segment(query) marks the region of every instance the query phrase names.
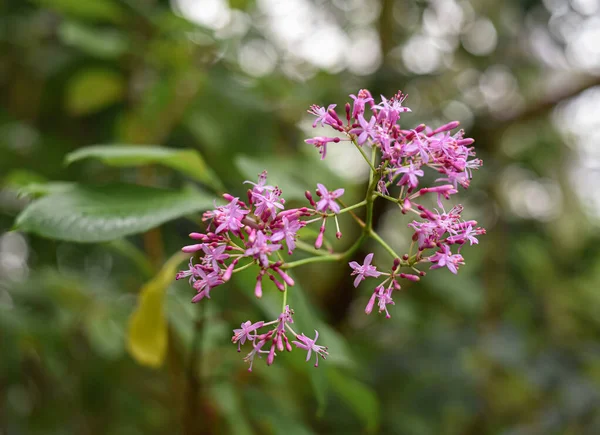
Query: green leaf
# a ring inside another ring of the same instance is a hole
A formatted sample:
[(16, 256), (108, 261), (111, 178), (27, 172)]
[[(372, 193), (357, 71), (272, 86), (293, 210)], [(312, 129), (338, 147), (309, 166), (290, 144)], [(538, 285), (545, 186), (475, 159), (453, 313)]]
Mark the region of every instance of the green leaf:
[(173, 282), (178, 265), (188, 256), (183, 253), (177, 253), (170, 258), (156, 276), (141, 288), (138, 306), (130, 317), (127, 341), (127, 348), (129, 352), (136, 361), (143, 365), (156, 368), (162, 365), (167, 351), (167, 324), (164, 306), (166, 288)]
[(333, 391), (335, 391), (344, 402), (353, 410), (355, 414), (364, 424), (369, 433), (376, 433), (380, 422), (379, 402), (375, 393), (371, 388), (356, 380), (347, 376), (342, 375), (339, 371), (331, 369), (327, 371), (329, 382)]
[(74, 188), (75, 184), (70, 182), (48, 182), (46, 183), (31, 183), (24, 186), (18, 189), (18, 193), (20, 197), (39, 197), (51, 194), (59, 193), (68, 191)]
[(95, 158), (108, 165), (120, 167), (125, 166), (137, 166), (151, 164), (161, 164), (172, 168), (181, 172), (218, 190), (223, 190), (222, 184), (198, 152), (192, 149), (175, 149), (157, 146), (115, 145), (95, 145), (77, 150), (67, 155), (65, 160), (67, 164), (87, 158)]
[(117, 22), (121, 19), (123, 11), (121, 7), (116, 4), (113, 0), (95, 0), (91, 1), (73, 0), (33, 0), (38, 4), (55, 10), (62, 13), (72, 16), (97, 21), (102, 21)]
[(213, 207), (213, 197), (194, 189), (175, 191), (125, 184), (113, 184), (101, 186), (74, 185), (71, 189), (50, 194), (31, 203), (16, 219), (16, 229), (34, 233), (44, 237), (77, 242), (103, 242), (146, 231), (173, 219)]
[(84, 115), (96, 112), (121, 100), (124, 94), (125, 86), (123, 78), (117, 73), (111, 70), (99, 69), (88, 69), (78, 73), (69, 81), (66, 98), (66, 108), (69, 113), (73, 115)]
[(102, 58), (114, 58), (123, 54), (128, 49), (128, 42), (125, 35), (113, 29), (103, 30), (83, 25), (77, 22), (64, 22), (59, 29), (58, 34), (62, 41), (67, 45), (77, 48), (90, 55)]

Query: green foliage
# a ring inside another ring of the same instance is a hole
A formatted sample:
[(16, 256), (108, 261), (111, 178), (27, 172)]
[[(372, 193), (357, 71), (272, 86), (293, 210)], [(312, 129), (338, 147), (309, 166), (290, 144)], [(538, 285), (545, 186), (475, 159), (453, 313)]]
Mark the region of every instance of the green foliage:
[(179, 252), (171, 258), (154, 278), (143, 286), (140, 292), (138, 306), (130, 318), (127, 342), (127, 348), (130, 353), (140, 364), (155, 368), (161, 366), (167, 353), (168, 329), (164, 305), (166, 290), (172, 282), (179, 265), (187, 256)]
[(78, 22), (71, 22), (67, 21), (60, 26), (58, 35), (65, 45), (74, 47), (94, 57), (109, 59), (118, 57), (122, 55), (128, 50), (129, 44), (126, 35), (113, 29), (105, 30), (87, 26)]
[(87, 1), (83, 2), (78, 0), (33, 0), (39, 4), (70, 16), (85, 19), (92, 21), (100, 21), (117, 22), (121, 19), (123, 10), (116, 1), (110, 0), (101, 0)]
[(173, 219), (204, 210), (213, 206), (213, 198), (203, 192), (190, 188), (179, 191), (175, 191), (125, 184), (114, 184), (102, 186), (93, 186), (77, 185), (65, 190), (50, 194), (40, 199), (36, 200), (23, 211), (16, 220), (16, 228), (46, 237), (70, 241), (89, 243), (107, 241), (146, 231)]
[(125, 83), (122, 77), (116, 72), (104, 69), (88, 69), (79, 72), (70, 80), (66, 96), (66, 110), (73, 115), (87, 115), (103, 109), (119, 101), (124, 97), (125, 87)]
[(108, 165), (120, 167), (139, 166), (156, 163), (170, 167), (190, 177), (216, 189), (223, 189), (222, 184), (197, 151), (189, 149), (180, 150), (158, 146), (110, 145), (97, 145), (79, 149), (67, 155), (65, 160), (67, 164), (88, 158), (97, 159)]

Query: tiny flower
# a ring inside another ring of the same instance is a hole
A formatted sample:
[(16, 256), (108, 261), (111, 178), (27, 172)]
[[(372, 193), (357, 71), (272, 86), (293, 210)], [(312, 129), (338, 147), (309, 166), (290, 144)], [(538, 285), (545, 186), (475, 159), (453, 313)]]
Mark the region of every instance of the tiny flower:
[(257, 336), (256, 330), (262, 327), (264, 323), (263, 321), (253, 323), (249, 320), (241, 324), (241, 329), (234, 329), (234, 334), (232, 338), (232, 343), (238, 343), (238, 352), (241, 351), (240, 347), (245, 343), (246, 339), (250, 340), (250, 341), (254, 340)]
[(388, 100), (381, 94), (382, 103), (373, 107), (380, 110), (380, 117), (386, 120), (390, 124), (395, 124), (400, 117), (400, 113), (407, 112), (411, 112), (411, 110), (407, 107), (402, 106), (403, 101), (407, 97), (400, 92), (398, 94), (389, 100)]
[(365, 90), (359, 90), (358, 97), (353, 94), (349, 95), (354, 101), (352, 113), (352, 118), (357, 119), (358, 114), (363, 115), (365, 108), (365, 104), (374, 100), (371, 98), (369, 93)]
[(265, 268), (269, 266), (269, 260), (268, 256), (272, 254), (275, 251), (281, 249), (282, 245), (269, 243), (270, 241), (269, 237), (264, 234), (260, 231), (256, 232), (256, 237), (251, 247), (245, 251), (245, 256), (252, 256), (259, 260), (260, 264)]
[(226, 250), (226, 245), (222, 245), (215, 248), (205, 245), (203, 245), (202, 249), (205, 254), (203, 258), (204, 263), (211, 264), (214, 270), (219, 270), (219, 265), (217, 264), (222, 262), (230, 257), (228, 254), (224, 254), (225, 248)]
[(292, 252), (295, 248), (296, 235), (298, 231), (302, 226), (302, 223), (297, 219), (292, 220), (291, 223), (286, 217), (282, 217), (283, 228), (274, 230), (271, 239), (272, 242), (276, 242), (281, 240), (285, 238), (286, 243), (288, 248), (288, 254), (292, 255)]
[(391, 317), (387, 309), (387, 305), (396, 305), (392, 299), (391, 294), (393, 290), (390, 286), (387, 290), (382, 285), (378, 285), (375, 289), (365, 309), (365, 313), (369, 315), (372, 311), (375, 301), (378, 300), (379, 313), (386, 311), (386, 319)]
[(419, 182), (417, 176), (421, 177), (424, 175), (424, 171), (412, 164), (407, 165), (409, 166), (403, 166), (395, 170), (394, 173), (395, 175), (400, 173), (404, 174), (401, 178), (397, 184), (400, 185), (408, 185), (411, 189), (415, 189), (418, 185)]
[(313, 123), (313, 129), (320, 123), (322, 127), (324, 124), (333, 124), (337, 122), (332, 119), (331, 115), (327, 111), (332, 110), (336, 107), (336, 104), (332, 104), (326, 109), (317, 105), (312, 105), (308, 111), (308, 113), (315, 115), (317, 118)]
[(254, 203), (256, 208), (254, 212), (255, 216), (268, 219), (267, 216), (270, 216), (271, 219), (274, 219), (277, 213), (277, 209), (284, 209), (283, 200), (279, 195), (280, 191), (277, 189), (273, 191), (268, 191), (261, 193), (252, 192), (253, 203)]
[(373, 115), (368, 123), (363, 116), (359, 114), (358, 119), (360, 127), (354, 128), (349, 133), (358, 135), (357, 140), (358, 145), (362, 145), (366, 142), (369, 137), (374, 138), (377, 134), (375, 125), (376, 123), (376, 119)]
[(315, 336), (314, 340), (307, 337), (303, 334), (300, 334), (295, 337), (299, 340), (292, 342), (296, 347), (307, 351), (307, 356), (306, 361), (309, 360), (313, 351), (316, 353), (316, 360), (315, 367), (318, 367), (318, 357), (321, 356), (324, 360), (328, 355), (327, 347), (321, 346), (315, 344), (319, 336), (318, 332), (315, 329)]
[(354, 269), (350, 276), (357, 275), (354, 281), (354, 286), (357, 287), (361, 281), (366, 279), (366, 277), (379, 277), (382, 272), (378, 272), (375, 266), (371, 265), (374, 254), (370, 252), (364, 259), (363, 265), (359, 265), (356, 261), (349, 262), (349, 266)]
[(341, 138), (335, 137), (336, 138), (329, 137), (319, 136), (314, 138), (306, 139), (305, 143), (313, 145), (318, 148), (321, 155), (321, 160), (325, 159), (326, 155), (326, 147), (329, 142), (339, 143)]
[(254, 192), (259, 194), (263, 192), (265, 190), (274, 190), (274, 186), (266, 185), (267, 177), (267, 172), (266, 170), (259, 174), (258, 184), (247, 180), (242, 184), (250, 184), (254, 186), (252, 190)]
[(320, 195), (321, 199), (317, 204), (316, 210), (319, 211), (324, 212), (329, 209), (336, 214), (340, 212), (340, 208), (335, 199), (339, 198), (344, 192), (344, 188), (341, 188), (331, 192), (327, 190), (325, 186), (319, 183), (317, 186), (317, 190)]
[(447, 267), (453, 274), (457, 274), (457, 266), (464, 265), (464, 259), (460, 254), (456, 254), (452, 255), (450, 248), (446, 245), (442, 245), (441, 250), (437, 252), (429, 258), (429, 262), (430, 261), (437, 264), (432, 265), (430, 269), (436, 269), (438, 268)]
[(220, 225), (216, 228), (215, 233), (217, 234), (226, 229), (237, 234), (242, 226), (241, 221), (245, 215), (249, 213), (249, 210), (243, 210), (238, 204), (239, 198), (233, 198), (233, 200), (227, 205), (218, 208), (219, 214), (217, 217), (219, 221)]
[(210, 299), (210, 295), (209, 293), (211, 289), (223, 283), (223, 281), (219, 275), (217, 270), (209, 273), (210, 274), (206, 274), (202, 268), (197, 268), (196, 272), (199, 279), (194, 282), (193, 287), (197, 290), (198, 294), (191, 301), (195, 303), (206, 297)]

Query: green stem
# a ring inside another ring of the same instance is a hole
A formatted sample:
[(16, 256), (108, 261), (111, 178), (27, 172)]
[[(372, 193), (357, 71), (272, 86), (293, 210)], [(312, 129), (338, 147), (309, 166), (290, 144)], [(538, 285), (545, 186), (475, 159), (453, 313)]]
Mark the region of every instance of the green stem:
[(335, 261), (343, 260), (345, 258), (349, 257), (359, 248), (366, 236), (364, 232), (352, 246), (342, 253), (328, 254), (320, 256), (316, 256), (303, 259), (288, 263), (283, 264), (281, 267), (283, 269), (291, 269), (306, 264), (318, 262)]
[(398, 199), (394, 198), (384, 194), (378, 192), (374, 192), (374, 194), (378, 196), (388, 200), (397, 204), (398, 203)]
[(378, 242), (393, 258), (400, 258), (400, 256), (382, 239), (374, 230), (370, 229), (369, 234), (372, 238)]
[(308, 244), (299, 240), (296, 240), (296, 248), (314, 255), (320, 256), (324, 256), (329, 255), (327, 252), (315, 249), (314, 246)]
[(371, 163), (371, 162), (366, 154), (362, 148), (362, 147), (358, 145), (355, 139), (353, 137), (352, 141), (355, 146), (359, 151), (365, 160), (369, 165), (371, 169), (372, 172), (376, 172), (376, 170), (373, 163)]
[[(340, 210), (341, 211), (337, 214), (342, 214), (350, 211), (363, 206), (367, 204), (367, 200), (364, 200), (351, 206), (346, 207)], [(332, 217), (336, 215), (336, 213), (331, 213), (326, 215), (329, 217)]]
[(283, 303), (282, 301), (282, 312), (284, 312), (287, 304), (288, 285), (284, 281)]
[(243, 270), (248, 268), (253, 265), (256, 264), (254, 261), (251, 262), (239, 268), (234, 269), (232, 272), (232, 273), (236, 273)]

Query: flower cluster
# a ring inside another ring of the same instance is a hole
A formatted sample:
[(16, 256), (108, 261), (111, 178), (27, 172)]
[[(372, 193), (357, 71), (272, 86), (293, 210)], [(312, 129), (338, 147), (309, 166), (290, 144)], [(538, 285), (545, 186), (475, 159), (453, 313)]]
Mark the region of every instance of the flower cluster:
[[(316, 198), (308, 190), (305, 194), (309, 206), (286, 209), (286, 202), (279, 187), (268, 185), (266, 171), (260, 174), (257, 183), (246, 181), (251, 185), (245, 201), (228, 194), (222, 195), (227, 203), (203, 214), (203, 219), (207, 224), (206, 232), (189, 234), (197, 243), (183, 247), (183, 251), (199, 257), (196, 262), (191, 258), (187, 269), (178, 273), (177, 279), (188, 278), (196, 293), (192, 301), (196, 302), (209, 297), (211, 290), (230, 280), (233, 273), (254, 266), (257, 271), (254, 292), (259, 299), (263, 293), (263, 279), (266, 275), (283, 294), (282, 312), (275, 320), (242, 323), (240, 329), (235, 329), (232, 341), (238, 345), (238, 352), (247, 341), (252, 348), (245, 358), (252, 369), (255, 358), (266, 355), (267, 366), (274, 362), (276, 351), (292, 350), (294, 346), (307, 352), (307, 361), (315, 354), (317, 367), (319, 358), (328, 356), (328, 348), (315, 344), (320, 334), (315, 330), (314, 340), (293, 330), (293, 312), (286, 303), (288, 288), (295, 284), (288, 270), (313, 262), (343, 260), (351, 257), (366, 238), (371, 238), (382, 246), (393, 258), (390, 269), (379, 270), (372, 264), (374, 253), (367, 254), (362, 265), (355, 261), (349, 262), (355, 287), (368, 278), (380, 279), (368, 301), (365, 311), (369, 315), (377, 303), (378, 311), (390, 317), (388, 306), (393, 305), (392, 292), (402, 288), (402, 280), (417, 282), (426, 273), (416, 267), (429, 262), (430, 269), (447, 268), (454, 274), (465, 261), (459, 252), (467, 242), (471, 245), (479, 243), (476, 237), (486, 233), (474, 220), (462, 220), (462, 205), (454, 206), (446, 213), (443, 202), (458, 192), (459, 185), (468, 189), (473, 172), (483, 164), (474, 156), (473, 139), (465, 138), (462, 129), (452, 134), (459, 124), (455, 121), (434, 129), (422, 124), (412, 129), (402, 129), (399, 124), (401, 115), (411, 110), (404, 105), (406, 96), (400, 93), (388, 100), (384, 96), (378, 104), (367, 90), (360, 90), (345, 107), (345, 122), (335, 111), (336, 105), (310, 107), (309, 114), (316, 116), (312, 126), (331, 127), (336, 135), (310, 138), (305, 141), (316, 147), (322, 159), (326, 158), (328, 146), (341, 146), (348, 142), (355, 147), (370, 167), (370, 176), (365, 199), (347, 207), (339, 201), (345, 189), (330, 190), (317, 183)], [(399, 256), (373, 229), (373, 204), (378, 197), (394, 203), (402, 214), (413, 213), (419, 218), (407, 225), (414, 231), (413, 241), (405, 254)], [(314, 253), (323, 246), (327, 220), (333, 218), (336, 225), (336, 238), (341, 238), (337, 216), (348, 212), (361, 227), (360, 238), (345, 252), (335, 252), (327, 243), (328, 253)], [(321, 223), (312, 247), (298, 238), (298, 231), (311, 223)], [(289, 262), (285, 260), (284, 254), (291, 255), (298, 249), (311, 253), (311, 257)], [(438, 173), (432, 186), (422, 185), (427, 168)], [(430, 210), (421, 203), (427, 197), (436, 198), (439, 209)], [(366, 208), (366, 217), (363, 221), (352, 211), (362, 207)]]
[[(318, 357), (321, 356), (324, 360), (328, 356), (327, 347), (314, 344), (318, 338), (318, 332), (315, 330), (316, 335), (314, 341), (302, 334), (297, 334), (290, 325), (293, 323), (293, 311), (286, 305), (282, 313), (275, 320), (266, 323), (262, 321), (254, 323), (250, 321), (241, 324), (241, 329), (234, 329), (234, 334), (231, 341), (238, 344), (238, 352), (241, 352), (241, 346), (248, 340), (252, 345), (252, 349), (243, 360), (249, 363), (249, 371), (252, 371), (252, 367), (256, 356), (261, 356), (261, 354), (267, 354), (266, 363), (269, 365), (273, 364), (276, 354), (276, 350), (282, 352), (283, 350), (292, 351), (292, 343), (298, 348), (308, 351), (306, 361), (309, 360), (314, 350), (316, 357), (315, 367), (318, 367)], [(297, 340), (290, 342), (286, 334), (288, 332), (293, 334)], [(260, 328), (269, 328), (267, 332), (261, 333), (257, 333)]]
[[(335, 111), (335, 105), (329, 105), (327, 109), (315, 105), (311, 106), (309, 113), (316, 116), (313, 126), (328, 126), (345, 138), (319, 136), (305, 141), (318, 148), (322, 159), (326, 157), (326, 146), (331, 143), (352, 142), (361, 153), (371, 168), (371, 194), (384, 198), (397, 204), (403, 214), (412, 212), (424, 221), (414, 221), (408, 225), (414, 230), (413, 240), (417, 243), (417, 252), (413, 254), (413, 244), (407, 254), (399, 257), (386, 245), (395, 257), (391, 273), (381, 273), (372, 264), (373, 254), (366, 255), (363, 266), (354, 261), (349, 263), (356, 278), (354, 282), (355, 287), (367, 277), (387, 276), (383, 283), (377, 285), (365, 309), (367, 314), (372, 311), (375, 301), (378, 300), (379, 310), (389, 316), (386, 306), (394, 303), (391, 296), (392, 290), (401, 288), (396, 278), (400, 277), (415, 281), (425, 274), (414, 267), (420, 263), (427, 262), (432, 263), (431, 269), (447, 267), (455, 275), (459, 266), (465, 264), (459, 250), (468, 241), (471, 245), (478, 243), (476, 236), (485, 234), (485, 229), (476, 226), (477, 221), (461, 221), (462, 205), (454, 207), (446, 213), (441, 199), (448, 199), (458, 192), (458, 185), (468, 189), (474, 170), (482, 166), (482, 160), (475, 158), (472, 138), (465, 138), (463, 129), (451, 134), (460, 124), (455, 121), (434, 129), (422, 124), (412, 129), (401, 129), (399, 122), (402, 114), (411, 110), (403, 105), (406, 97), (400, 92), (389, 100), (382, 96), (378, 105), (368, 90), (360, 90), (357, 95), (350, 95), (354, 102), (345, 104), (346, 123), (342, 121)], [(435, 194), (441, 212), (429, 210), (416, 202), (429, 194)], [(434, 186), (420, 187), (426, 167), (438, 173)], [(417, 275), (396, 273), (399, 267), (411, 267)], [(400, 187), (399, 194), (392, 196), (389, 191), (394, 185)], [(363, 148), (371, 148), (370, 160)], [(431, 255), (426, 254), (427, 249), (437, 249)], [(457, 253), (451, 252), (454, 245), (458, 246)]]
[[(194, 263), (194, 257), (190, 258), (188, 268), (178, 273), (176, 279), (188, 278), (196, 293), (191, 302), (197, 302), (210, 296), (210, 291), (231, 279), (233, 273), (254, 265), (258, 270), (254, 292), (257, 299), (263, 296), (262, 280), (266, 275), (281, 292), (286, 292), (288, 286), (294, 286), (294, 281), (287, 272), (281, 250), (291, 255), (297, 246), (298, 231), (305, 225), (322, 220), (321, 228), (315, 242), (316, 249), (322, 246), (326, 220), (340, 212), (340, 207), (336, 201), (343, 193), (343, 189), (330, 191), (322, 184), (317, 185), (316, 195), (321, 199), (316, 203), (309, 191), (305, 193), (312, 207), (285, 209), (285, 201), (279, 188), (267, 184), (267, 171), (259, 175), (258, 183), (247, 181), (253, 187), (247, 191), (247, 203), (228, 194), (223, 195), (227, 203), (203, 214), (203, 220), (208, 223), (206, 233), (190, 233), (191, 238), (198, 242), (181, 248), (184, 253), (199, 254), (199, 262)], [(242, 344), (248, 339), (253, 342), (253, 350), (246, 359), (251, 365), (255, 355), (263, 353), (262, 347), (269, 341), (273, 341), (266, 363), (273, 363), (275, 344), (282, 350), (284, 341), (290, 350), (284, 327), (291, 322), (291, 312), (286, 307), (280, 317), (278, 329), (262, 335), (255, 333), (257, 329), (274, 323), (244, 324), (234, 337), (234, 341)], [(300, 348), (307, 350), (309, 355), (316, 348), (307, 345), (309, 338), (293, 333)], [(326, 351), (317, 351), (319, 355), (326, 356)]]

